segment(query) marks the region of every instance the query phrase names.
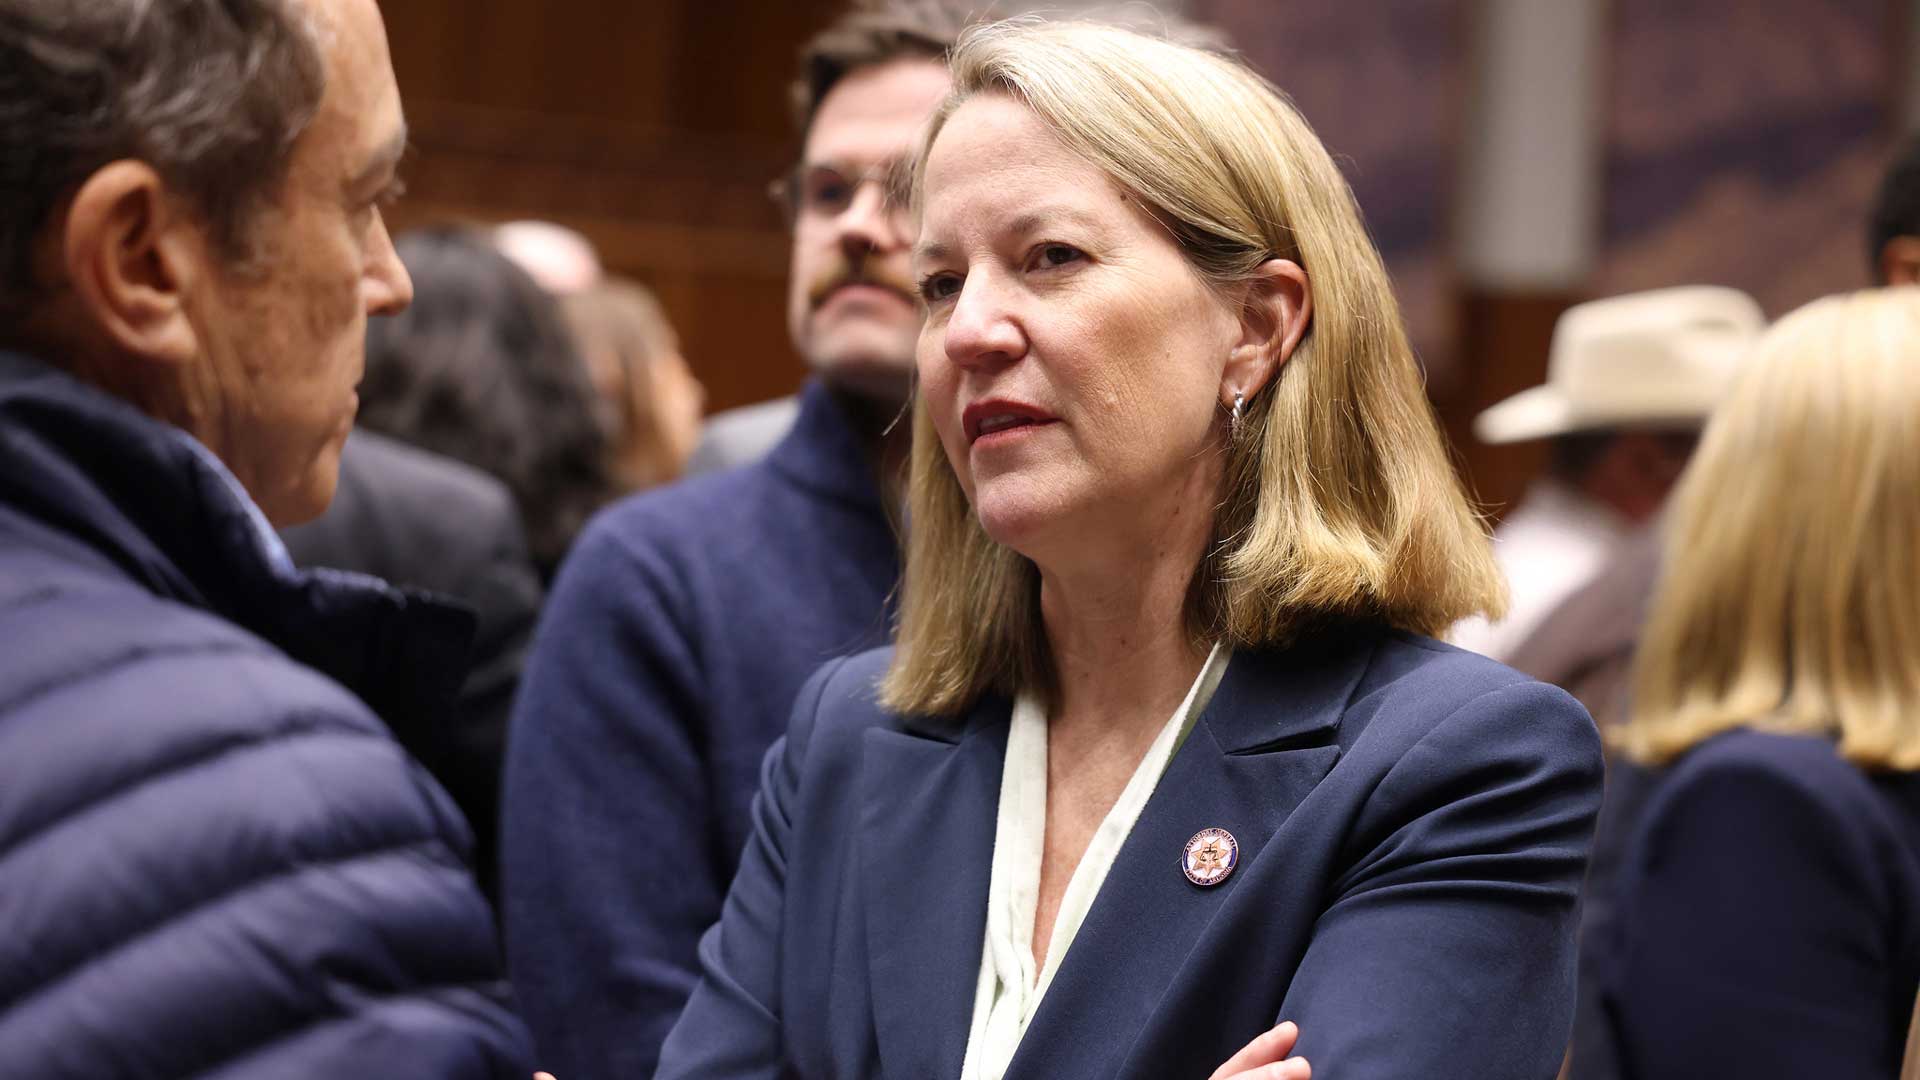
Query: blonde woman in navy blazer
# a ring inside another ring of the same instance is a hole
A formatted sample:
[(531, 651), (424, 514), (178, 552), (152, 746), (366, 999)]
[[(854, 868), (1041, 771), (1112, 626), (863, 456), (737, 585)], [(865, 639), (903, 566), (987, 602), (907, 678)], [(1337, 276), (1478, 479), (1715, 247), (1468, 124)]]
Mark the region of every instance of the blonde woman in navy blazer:
[(1632, 713), (1616, 736), (1629, 761), (1610, 790), (1604, 838), (1618, 869), (1596, 888), (1582, 955), (1585, 986), (1573, 1061), (1576, 1080), (1661, 1080), (1709, 1076), (1890, 1080), (1898, 1073), (1920, 982), (1920, 486), (1920, 289), (1910, 286), (1822, 298), (1784, 317), (1761, 339), (1732, 392), (1713, 417), (1668, 509), (1664, 566), (1634, 664)]
[[(753, 834), (720, 921), (701, 944), (704, 977), (662, 1053), (662, 1078), (1024, 1078), (1551, 1078), (1572, 1019), (1574, 913), (1600, 793), (1599, 740), (1569, 696), (1427, 636), (1504, 600), (1483, 529), (1453, 477), (1379, 257), (1329, 154), (1277, 91), (1233, 61), (1121, 29), (1015, 22), (975, 31), (953, 56), (954, 94), (935, 116), (914, 173), (915, 265), (928, 315), (919, 342), (909, 539), (897, 648), (830, 664), (800, 694), (790, 735), (767, 756)], [(859, 191), (848, 213), (879, 212), (878, 181)]]

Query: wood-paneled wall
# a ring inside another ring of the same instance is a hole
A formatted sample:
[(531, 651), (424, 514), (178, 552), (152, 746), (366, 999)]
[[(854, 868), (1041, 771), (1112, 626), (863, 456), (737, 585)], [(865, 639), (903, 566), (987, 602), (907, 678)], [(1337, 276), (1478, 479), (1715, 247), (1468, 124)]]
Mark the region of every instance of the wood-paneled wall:
[(839, 9), (832, 0), (645, 0), (575, 0), (546, 4), (501, 0), (391, 0), (383, 7), (414, 146), (404, 170), (410, 193), (392, 215), (395, 228), (452, 220), (487, 223), (529, 216), (556, 221), (586, 233), (614, 272), (634, 276), (656, 290), (678, 328), (689, 360), (708, 387), (710, 408), (722, 408), (788, 393), (803, 375), (786, 337), (783, 301), (788, 240), (765, 187), (798, 153), (786, 95), (799, 45)]

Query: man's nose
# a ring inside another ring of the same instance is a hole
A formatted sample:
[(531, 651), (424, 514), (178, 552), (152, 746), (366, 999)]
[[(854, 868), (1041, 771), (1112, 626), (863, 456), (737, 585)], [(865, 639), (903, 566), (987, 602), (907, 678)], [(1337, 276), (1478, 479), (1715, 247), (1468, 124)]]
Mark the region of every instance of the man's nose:
[(381, 221), (378, 225), (365, 286), (367, 310), (370, 315), (393, 315), (404, 311), (413, 301), (414, 289), (410, 274), (397, 253), (385, 224)]
[(850, 257), (874, 251), (890, 251), (906, 246), (904, 222), (879, 182), (862, 183), (850, 203), (839, 217), (840, 243)]

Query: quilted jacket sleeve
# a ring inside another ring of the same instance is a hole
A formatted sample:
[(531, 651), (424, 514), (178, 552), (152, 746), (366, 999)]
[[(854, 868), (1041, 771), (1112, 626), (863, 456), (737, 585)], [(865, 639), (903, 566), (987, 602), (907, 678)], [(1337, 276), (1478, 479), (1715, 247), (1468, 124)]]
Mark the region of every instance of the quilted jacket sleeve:
[(123, 594), (60, 596), (0, 616), (10, 645), (0, 663), (0, 927), (0, 1058), (9, 1074), (38, 1077), (286, 1076), (525, 1077), (530, 1070), (527, 1038), (506, 997), (489, 910), (458, 854), (466, 829), (446, 797), (391, 739), (383, 725), (343, 688), (219, 621), (158, 603), (131, 611)]

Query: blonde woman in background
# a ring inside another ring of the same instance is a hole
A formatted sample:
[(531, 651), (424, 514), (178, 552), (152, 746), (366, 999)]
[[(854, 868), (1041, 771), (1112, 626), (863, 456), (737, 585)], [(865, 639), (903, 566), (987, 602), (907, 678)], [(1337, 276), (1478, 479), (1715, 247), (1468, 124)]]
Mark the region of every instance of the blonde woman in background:
[(656, 297), (638, 282), (614, 278), (590, 284), (559, 297), (596, 387), (608, 407), (612, 464), (616, 480), (628, 491), (642, 490), (678, 479), (698, 439), (706, 391), (683, 358), (678, 337)]
[(1503, 600), (1487, 538), (1451, 470), (1383, 267), (1336, 165), (1302, 119), (1264, 80), (1223, 57), (1111, 27), (1010, 23), (972, 33), (952, 56), (954, 94), (935, 115), (916, 173), (916, 275), (927, 311), (920, 338), (899, 646), (830, 663), (801, 691), (789, 735), (767, 755), (752, 833), (718, 925), (702, 941), (703, 978), (663, 1050), (660, 1078), (1235, 1079), (1552, 1077), (1572, 1022), (1575, 903), (1599, 802), (1600, 744), (1588, 716), (1564, 693), (1427, 636)]
[[(1583, 947), (1584, 982), (1595, 999), (1583, 1002), (1573, 1075), (1578, 1078), (1816, 1077), (1837, 1080), (1895, 1077), (1920, 977), (1920, 290), (1903, 287), (1822, 299), (1786, 317), (1764, 336), (1732, 395), (1712, 420), (1671, 504), (1665, 566), (1636, 662), (1631, 718), (1616, 738), (1632, 762), (1610, 789), (1607, 836), (1620, 819), (1625, 856)], [(1632, 815), (1615, 815), (1614, 792), (1636, 791)]]

